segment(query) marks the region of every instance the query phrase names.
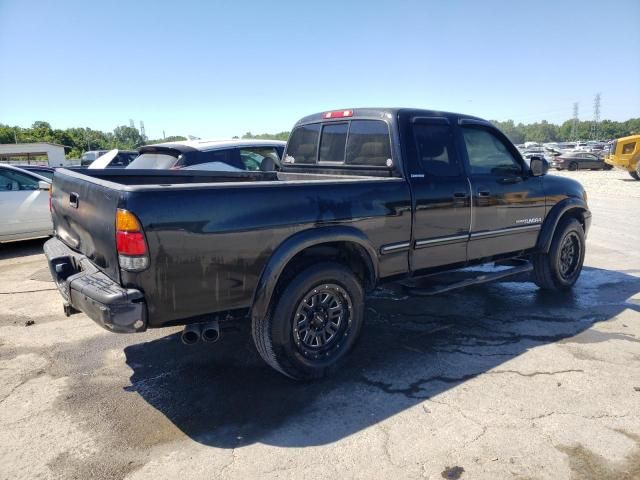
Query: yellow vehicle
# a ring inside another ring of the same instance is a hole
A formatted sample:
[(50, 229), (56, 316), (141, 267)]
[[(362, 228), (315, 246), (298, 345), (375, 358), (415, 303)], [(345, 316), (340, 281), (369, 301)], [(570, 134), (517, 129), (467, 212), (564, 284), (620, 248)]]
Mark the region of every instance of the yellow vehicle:
[(640, 135), (631, 135), (631, 136), (620, 138), (613, 141), (609, 155), (605, 157), (605, 162), (610, 165), (626, 170), (635, 180), (640, 180)]

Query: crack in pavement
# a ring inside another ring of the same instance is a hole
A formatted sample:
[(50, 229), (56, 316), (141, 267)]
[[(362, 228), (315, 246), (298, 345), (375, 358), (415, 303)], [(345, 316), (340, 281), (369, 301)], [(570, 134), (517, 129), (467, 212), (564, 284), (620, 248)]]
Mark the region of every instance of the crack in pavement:
[(497, 370), (485, 372), (481, 371), (457, 377), (450, 377), (442, 375), (434, 376), (417, 380), (411, 383), (406, 388), (397, 388), (392, 386), (392, 384), (370, 379), (363, 375), (358, 378), (360, 382), (379, 389), (388, 394), (402, 394), (408, 398), (419, 399), (428, 399), (428, 396), (417, 396), (416, 394), (424, 390), (423, 385), (433, 382), (439, 382), (451, 384), (464, 382), (483, 374), (492, 375), (509, 374), (515, 374), (524, 377), (533, 377), (541, 375), (546, 375), (550, 376), (568, 373), (584, 373), (583, 369), (567, 369), (563, 370), (549, 372), (543, 371), (536, 371), (528, 373), (524, 373), (516, 370)]

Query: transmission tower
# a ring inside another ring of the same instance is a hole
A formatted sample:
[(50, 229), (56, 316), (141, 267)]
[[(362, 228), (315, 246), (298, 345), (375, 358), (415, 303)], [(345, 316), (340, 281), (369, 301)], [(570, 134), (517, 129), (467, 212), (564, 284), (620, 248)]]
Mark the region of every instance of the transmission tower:
[(570, 136), (571, 140), (577, 140), (578, 132), (577, 133), (578, 128), (578, 124), (579, 120), (578, 121), (579, 106), (578, 102), (574, 102), (573, 107), (573, 112), (572, 125), (571, 134)]
[(146, 137), (144, 123), (143, 121), (140, 121), (140, 133), (143, 138), (145, 138)]
[(600, 113), (601, 97), (600, 93), (597, 93), (594, 98), (594, 103), (593, 120), (591, 124), (590, 137), (591, 139), (596, 140), (598, 137), (598, 133), (600, 118)]

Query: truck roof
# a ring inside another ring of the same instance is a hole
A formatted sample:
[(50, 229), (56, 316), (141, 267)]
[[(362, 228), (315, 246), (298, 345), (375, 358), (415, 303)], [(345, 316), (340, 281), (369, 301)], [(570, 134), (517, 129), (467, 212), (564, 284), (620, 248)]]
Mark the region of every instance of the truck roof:
[[(302, 124), (331, 120), (340, 120), (360, 118), (378, 118), (382, 119), (387, 118), (396, 118), (399, 113), (406, 113), (410, 115), (447, 118), (451, 121), (456, 121), (460, 118), (470, 119), (478, 121), (488, 122), (481, 118), (469, 115), (435, 110), (400, 107), (367, 107), (362, 108), (334, 109), (309, 115), (304, 117), (297, 122), (295, 126)], [(349, 112), (343, 116), (339, 115), (327, 117), (327, 114), (334, 113)]]

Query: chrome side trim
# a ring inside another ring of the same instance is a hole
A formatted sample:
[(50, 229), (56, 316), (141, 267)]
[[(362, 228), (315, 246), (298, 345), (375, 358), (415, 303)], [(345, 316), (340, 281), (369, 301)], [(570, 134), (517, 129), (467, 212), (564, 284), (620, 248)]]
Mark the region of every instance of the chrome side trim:
[(410, 248), (410, 242), (402, 242), (400, 243), (390, 244), (382, 246), (380, 250), (381, 254), (386, 254), (395, 252)]
[(419, 248), (427, 246), (431, 246), (439, 244), (468, 240), (470, 234), (466, 234), (462, 235), (459, 235), (422, 240), (417, 240), (415, 243), (415, 248)]
[(541, 230), (541, 224), (536, 224), (534, 225), (529, 225), (517, 227), (513, 227), (495, 230), (480, 232), (471, 233), (471, 239), (491, 236), (495, 236), (532, 231)]

